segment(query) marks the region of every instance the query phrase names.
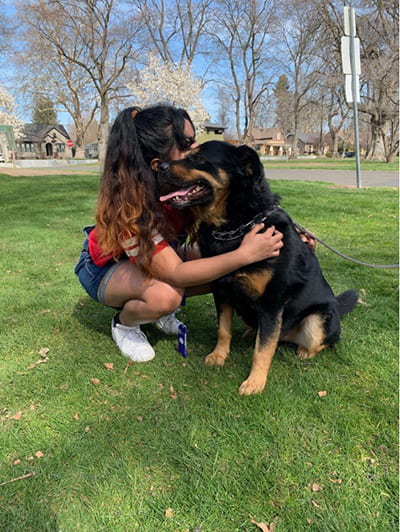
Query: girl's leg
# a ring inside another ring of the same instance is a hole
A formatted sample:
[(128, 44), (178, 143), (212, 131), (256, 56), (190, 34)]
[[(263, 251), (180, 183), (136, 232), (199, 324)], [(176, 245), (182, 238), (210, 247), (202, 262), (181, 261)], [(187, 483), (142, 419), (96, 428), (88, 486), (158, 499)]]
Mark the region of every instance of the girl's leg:
[(153, 359), (155, 354), (145, 335), (140, 328), (140, 324), (156, 321), (161, 317), (174, 311), (178, 308), (182, 300), (183, 290), (176, 289), (165, 283), (155, 280), (146, 281), (137, 266), (127, 261), (123, 261), (116, 266), (109, 276), (105, 276), (98, 291), (102, 303), (111, 307), (121, 308), (120, 312), (113, 318), (111, 328), (112, 337), (123, 355), (137, 362), (144, 362)]
[(179, 307), (184, 293), (183, 289), (175, 288), (166, 283), (153, 279), (149, 280), (145, 280), (142, 273), (137, 266), (127, 261), (122, 262), (108, 280), (104, 290), (104, 299), (103, 303), (108, 306), (121, 308), (120, 315), (121, 323), (126, 326), (135, 326), (144, 323), (152, 322), (165, 315), (175, 311)]

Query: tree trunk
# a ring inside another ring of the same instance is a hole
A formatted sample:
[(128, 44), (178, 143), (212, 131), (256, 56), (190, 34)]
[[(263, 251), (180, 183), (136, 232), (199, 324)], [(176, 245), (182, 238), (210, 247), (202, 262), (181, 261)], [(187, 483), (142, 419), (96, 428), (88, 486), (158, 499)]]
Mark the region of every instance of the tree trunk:
[(101, 110), (99, 130), (98, 143), (99, 162), (101, 166), (103, 165), (105, 158), (107, 144), (109, 132), (109, 109), (107, 99), (104, 97), (101, 106)]
[(383, 125), (381, 120), (377, 117), (373, 115), (370, 120), (371, 134), (371, 143), (368, 151), (366, 155), (366, 160), (372, 160), (385, 161), (385, 148), (383, 140)]

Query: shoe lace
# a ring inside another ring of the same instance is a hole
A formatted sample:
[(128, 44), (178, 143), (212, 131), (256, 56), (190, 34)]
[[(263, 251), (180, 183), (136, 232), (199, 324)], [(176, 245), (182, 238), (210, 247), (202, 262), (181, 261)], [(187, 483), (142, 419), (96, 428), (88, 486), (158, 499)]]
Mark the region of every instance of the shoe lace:
[(176, 313), (172, 313), (167, 316), (165, 316), (163, 321), (165, 325), (166, 324), (171, 325), (177, 323), (178, 321), (175, 314)]
[(146, 343), (148, 342), (147, 338), (144, 332), (138, 327), (133, 327), (135, 328), (132, 328), (126, 333), (128, 337), (130, 337), (135, 341), (140, 341)]

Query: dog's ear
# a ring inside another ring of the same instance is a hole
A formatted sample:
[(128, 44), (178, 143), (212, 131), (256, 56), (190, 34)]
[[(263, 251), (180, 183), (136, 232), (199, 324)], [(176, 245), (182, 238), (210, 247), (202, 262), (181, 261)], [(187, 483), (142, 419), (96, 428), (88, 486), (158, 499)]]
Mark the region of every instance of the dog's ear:
[(259, 176), (264, 175), (264, 169), (257, 152), (253, 149), (246, 145), (242, 145), (236, 148), (236, 155), (238, 164), (244, 174), (250, 176)]

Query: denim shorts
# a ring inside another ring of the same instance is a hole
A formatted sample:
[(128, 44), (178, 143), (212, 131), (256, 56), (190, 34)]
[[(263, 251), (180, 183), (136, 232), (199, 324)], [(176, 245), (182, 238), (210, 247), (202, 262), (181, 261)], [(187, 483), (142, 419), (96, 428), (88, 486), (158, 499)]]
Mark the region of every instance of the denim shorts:
[[(96, 265), (93, 261), (89, 253), (88, 246), (88, 238), (86, 238), (79, 260), (75, 267), (74, 271), (83, 287), (90, 297), (101, 304), (106, 305), (104, 298), (104, 293), (108, 282), (112, 275), (119, 266), (124, 263), (127, 259), (123, 259), (117, 262), (111, 261), (104, 266), (101, 267)], [(84, 234), (88, 235), (93, 226), (91, 226), (83, 229)]]

